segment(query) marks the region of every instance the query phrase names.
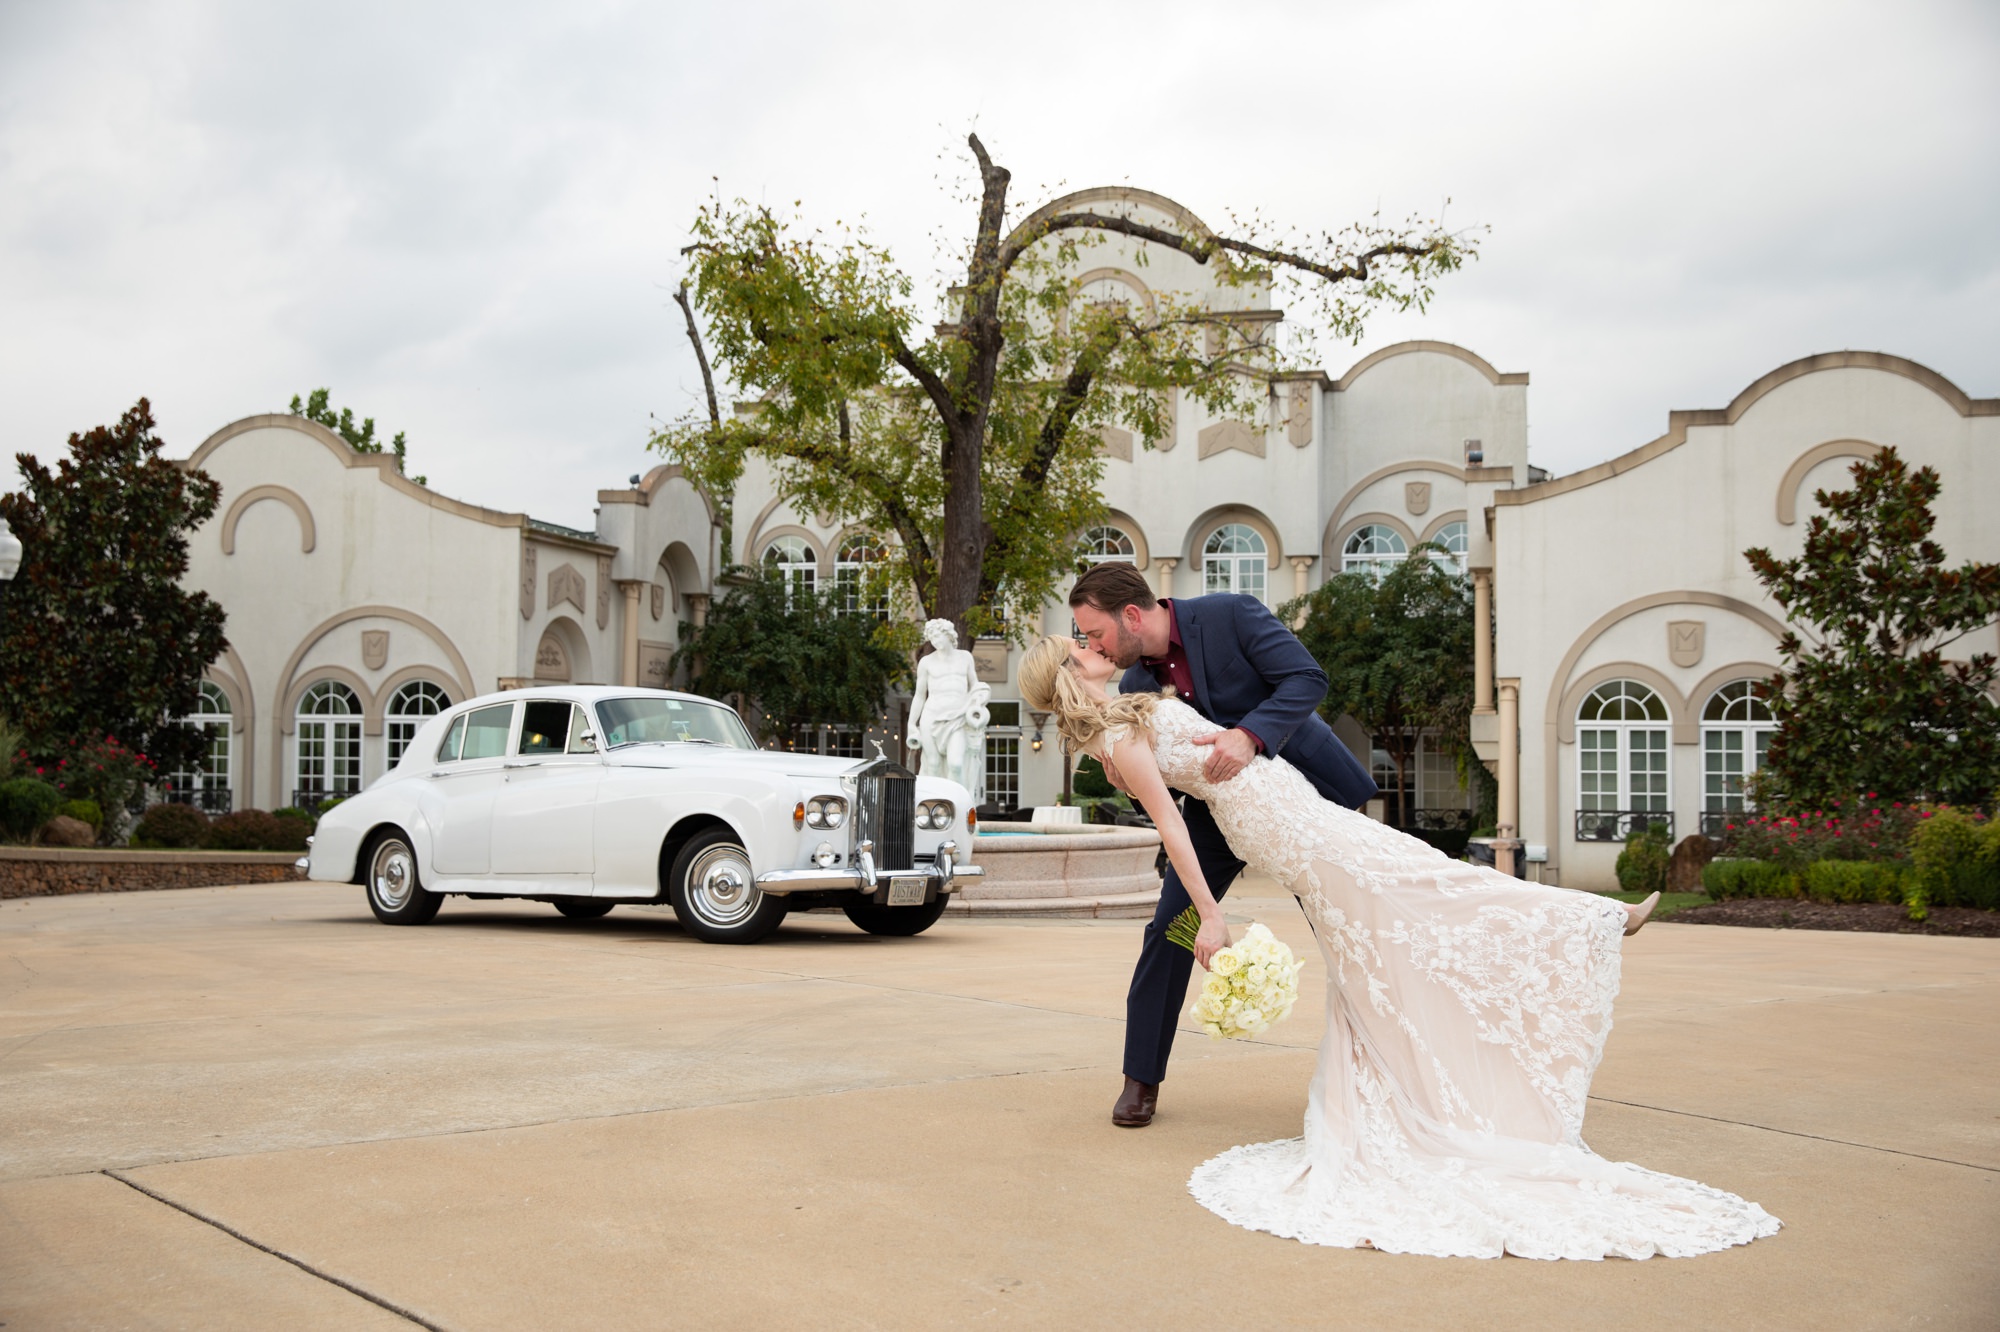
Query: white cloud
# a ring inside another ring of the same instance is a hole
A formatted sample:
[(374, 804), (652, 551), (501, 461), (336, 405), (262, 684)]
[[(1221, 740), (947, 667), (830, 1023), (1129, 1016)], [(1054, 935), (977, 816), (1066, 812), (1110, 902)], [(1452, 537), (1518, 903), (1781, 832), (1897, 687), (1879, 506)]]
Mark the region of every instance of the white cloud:
[(934, 239), (960, 237), (970, 215), (948, 188), (968, 175), (959, 143), (975, 122), (1030, 204), (1055, 189), (1126, 180), (1175, 197), (1212, 221), (1248, 208), (1313, 229), (1452, 203), (1451, 218), (1493, 225), (1481, 262), (1447, 282), (1429, 316), (1380, 319), (1363, 348), (1325, 347), (1334, 373), (1370, 348), (1411, 335), (1456, 341), (1534, 379), (1530, 407), (1536, 461), (1569, 471), (1652, 438), (1671, 408), (1720, 405), (1775, 364), (1837, 346), (1887, 349), (1926, 362), (1976, 395), (2000, 395), (2000, 196), (1996, 18), (1983, 4), (1737, 3), (1650, 6), (1445, 4), (1055, 5), (355, 5), (306, 9), (251, 3), (0, 7), (0, 422), (10, 447), (43, 454), (147, 394), (178, 454), (221, 425), (316, 386), (411, 438), (413, 466), (447, 494), (587, 527), (592, 492), (644, 467), (648, 415), (686, 410), (697, 385), (670, 299), (684, 225), (712, 187), (869, 225), (917, 277), (935, 276)]

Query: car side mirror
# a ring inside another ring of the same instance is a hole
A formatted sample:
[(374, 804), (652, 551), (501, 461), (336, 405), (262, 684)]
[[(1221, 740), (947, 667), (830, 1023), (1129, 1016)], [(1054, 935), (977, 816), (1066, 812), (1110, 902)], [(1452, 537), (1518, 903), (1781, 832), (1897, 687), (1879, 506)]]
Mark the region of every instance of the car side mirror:
[(584, 732), (578, 738), (578, 748), (575, 752), (588, 753), (598, 753), (598, 747), (595, 735), (589, 732)]

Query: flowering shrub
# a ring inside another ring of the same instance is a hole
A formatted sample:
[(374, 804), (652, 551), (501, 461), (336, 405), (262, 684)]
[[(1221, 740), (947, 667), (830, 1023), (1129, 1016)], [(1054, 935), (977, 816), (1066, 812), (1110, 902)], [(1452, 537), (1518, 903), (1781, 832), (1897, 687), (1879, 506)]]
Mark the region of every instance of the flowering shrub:
[(1826, 809), (1781, 809), (1775, 812), (1745, 815), (1724, 828), (1722, 855), (1734, 858), (1774, 862), (1794, 872), (1818, 860), (1908, 862), (1916, 830), (1937, 811), (1933, 808), (1896, 801), (1884, 801), (1872, 791), (1850, 802), (1835, 801)]
[(141, 788), (158, 780), (158, 766), (145, 755), (122, 745), (115, 736), (107, 735), (100, 739), (73, 739), (50, 760), (45, 759), (36, 767), (36, 774), (54, 784), (66, 800), (92, 800), (104, 815), (99, 830), (99, 842), (114, 842), (123, 829), (127, 808)]

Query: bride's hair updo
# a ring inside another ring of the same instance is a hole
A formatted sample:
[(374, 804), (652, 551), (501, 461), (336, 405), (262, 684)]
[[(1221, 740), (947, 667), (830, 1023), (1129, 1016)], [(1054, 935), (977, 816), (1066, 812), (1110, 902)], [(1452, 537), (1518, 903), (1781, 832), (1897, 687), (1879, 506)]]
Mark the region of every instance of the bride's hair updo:
[(1122, 694), (1107, 701), (1097, 698), (1074, 669), (1070, 655), (1075, 641), (1065, 636), (1046, 636), (1025, 652), (1019, 671), (1019, 688), (1030, 709), (1052, 713), (1059, 733), (1074, 752), (1088, 751), (1107, 730), (1124, 727), (1150, 735), (1159, 695), (1151, 693)]

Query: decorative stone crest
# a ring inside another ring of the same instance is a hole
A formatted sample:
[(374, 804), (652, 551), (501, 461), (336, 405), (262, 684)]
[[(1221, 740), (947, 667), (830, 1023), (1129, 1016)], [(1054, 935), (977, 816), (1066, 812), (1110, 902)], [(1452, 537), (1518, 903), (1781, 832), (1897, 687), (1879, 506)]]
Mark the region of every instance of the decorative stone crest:
[(520, 592), (520, 612), (523, 619), (532, 619), (535, 609), (537, 574), (537, 548), (524, 540)]
[(361, 649), (364, 666), (371, 671), (380, 671), (387, 663), (390, 637), (388, 630), (364, 630), (361, 635)]
[(587, 585), (583, 574), (568, 562), (551, 571), (548, 580), (548, 606), (552, 610), (559, 604), (566, 601), (574, 605), (580, 613), (586, 608)]
[(1099, 451), (1100, 455), (1128, 462), (1132, 461), (1133, 455), (1134, 437), (1131, 431), (1114, 426), (1104, 426), (1099, 429), (1100, 442)]
[(568, 655), (560, 640), (553, 633), (544, 633), (537, 648), (534, 670), (534, 679), (541, 680), (563, 682), (569, 681), (571, 673)]
[(1312, 400), (1310, 383), (1303, 380), (1293, 380), (1289, 390), (1289, 414), (1287, 422), (1287, 439), (1294, 447), (1304, 448), (1310, 444), (1312, 436)]
[(599, 556), (597, 560), (597, 594), (596, 617), (597, 626), (601, 631), (609, 625), (612, 587), (611, 582), (612, 559), (607, 556)]
[(651, 583), (650, 588), (650, 610), (651, 618), (655, 621), (660, 620), (664, 614), (666, 591), (665, 587), (658, 583)]
[(1259, 458), (1266, 457), (1264, 433), (1245, 422), (1236, 420), (1223, 420), (1204, 428), (1197, 434), (1198, 458), (1203, 459), (1224, 451), (1238, 450)]
[(1405, 487), (1405, 500), (1407, 512), (1413, 516), (1420, 516), (1426, 513), (1430, 507), (1432, 495), (1432, 482), (1406, 482)]
[(1702, 660), (1705, 649), (1705, 621), (1672, 621), (1667, 624), (1669, 660), (1677, 667), (1688, 668), (1696, 666)]

